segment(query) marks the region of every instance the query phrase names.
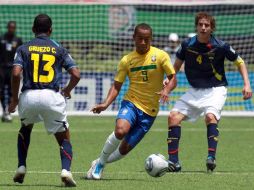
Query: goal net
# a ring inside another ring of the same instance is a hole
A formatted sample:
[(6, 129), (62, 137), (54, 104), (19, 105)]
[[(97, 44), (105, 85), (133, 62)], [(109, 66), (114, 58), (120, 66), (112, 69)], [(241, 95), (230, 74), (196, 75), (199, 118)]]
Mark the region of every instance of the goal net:
[[(206, 11), (215, 16), (217, 24), (215, 35), (221, 39), (229, 43), (241, 56), (245, 61), (249, 70), (249, 77), (254, 90), (254, 5), (252, 1), (206, 0), (200, 1), (184, 0), (180, 1), (174, 0), (160, 0), (156, 1), (146, 0), (132, 0), (128, 1), (92, 0), (55, 0), (51, 1), (47, 0), (42, 3), (37, 0), (12, 0), (6, 1), (0, 0), (0, 31), (2, 35), (6, 30), (6, 25), (9, 20), (15, 20), (17, 23), (17, 35), (21, 37), (25, 42), (33, 38), (31, 29), (34, 17), (40, 13), (47, 13), (52, 17), (53, 23), (53, 33), (51, 37), (63, 44), (69, 51), (81, 70), (81, 80), (76, 88), (72, 91), (72, 98), (68, 102), (68, 110), (70, 114), (90, 114), (89, 110), (92, 106), (101, 102), (104, 100), (113, 81), (117, 65), (122, 56), (133, 50), (133, 44), (132, 37), (134, 26), (138, 23), (144, 22), (151, 25), (154, 33), (153, 40), (153, 45), (167, 51), (170, 46), (169, 38), (171, 33), (176, 33), (180, 42), (195, 33), (194, 22), (194, 17), (197, 12), (202, 11)], [(226, 61), (227, 78), (229, 83), (228, 92), (228, 96), (223, 113), (225, 115), (254, 115), (254, 99), (243, 101), (242, 94), (243, 81), (234, 64)], [(183, 71), (177, 75), (178, 81), (178, 86), (171, 94), (171, 100), (168, 104), (160, 105), (160, 115), (168, 114), (175, 102), (186, 90), (189, 86)], [(128, 88), (128, 79), (123, 85), (119, 95), (112, 105), (108, 108), (105, 114), (115, 114), (125, 93)], [(68, 75), (64, 75), (63, 83), (68, 80)], [(173, 61), (174, 57), (174, 52), (169, 52)]]

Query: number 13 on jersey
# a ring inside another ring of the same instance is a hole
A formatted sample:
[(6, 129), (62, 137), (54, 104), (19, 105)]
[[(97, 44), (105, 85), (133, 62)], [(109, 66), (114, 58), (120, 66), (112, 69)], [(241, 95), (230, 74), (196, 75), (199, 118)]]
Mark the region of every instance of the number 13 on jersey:
[[(54, 77), (54, 71), (53, 67), (52, 67), (55, 62), (55, 56), (48, 54), (41, 54), (32, 53), (31, 55), (31, 59), (33, 62), (33, 68), (34, 66), (33, 73), (33, 82), (38, 83), (36, 82), (44, 83), (48, 83), (52, 82), (52, 81)], [(40, 74), (39, 65), (43, 63), (41, 62), (44, 61), (47, 63), (43, 66), (43, 71), (48, 72), (48, 74), (46, 75)]]

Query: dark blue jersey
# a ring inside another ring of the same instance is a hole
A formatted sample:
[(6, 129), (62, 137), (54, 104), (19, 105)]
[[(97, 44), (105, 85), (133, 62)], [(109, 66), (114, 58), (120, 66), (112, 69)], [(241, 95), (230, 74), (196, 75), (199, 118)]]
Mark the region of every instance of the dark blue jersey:
[(20, 65), (23, 69), (23, 83), (22, 92), (28, 89), (51, 89), (57, 91), (59, 90), (62, 78), (62, 68), (68, 70), (76, 66), (76, 65), (71, 57), (68, 53), (66, 49), (59, 44), (52, 40), (44, 34), (38, 36), (32, 40), (18, 48), (15, 57), (13, 65)]
[(225, 76), (224, 63), (226, 57), (229, 61), (234, 61), (237, 59), (238, 55), (230, 45), (218, 39), (211, 35), (210, 41), (206, 44), (207, 43), (201, 43), (197, 40), (197, 36), (193, 37), (188, 39), (183, 42), (176, 55), (178, 59), (185, 61), (185, 71), (187, 79), (191, 86), (195, 88), (206, 88), (222, 86), (227, 86), (228, 84)]

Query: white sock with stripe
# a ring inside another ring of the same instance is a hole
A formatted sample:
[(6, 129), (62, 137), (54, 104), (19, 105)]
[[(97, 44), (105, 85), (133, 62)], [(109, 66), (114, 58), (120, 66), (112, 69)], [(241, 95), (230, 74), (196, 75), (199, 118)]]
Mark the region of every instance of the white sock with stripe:
[(118, 137), (116, 137), (114, 132), (112, 132), (107, 139), (105, 143), (100, 156), (99, 161), (102, 165), (106, 165), (105, 164), (107, 161), (111, 153), (115, 151), (120, 143), (122, 141), (116, 138)]
[(126, 155), (122, 155), (119, 150), (119, 146), (112, 154), (111, 153), (107, 160), (107, 163), (111, 163), (121, 159)]

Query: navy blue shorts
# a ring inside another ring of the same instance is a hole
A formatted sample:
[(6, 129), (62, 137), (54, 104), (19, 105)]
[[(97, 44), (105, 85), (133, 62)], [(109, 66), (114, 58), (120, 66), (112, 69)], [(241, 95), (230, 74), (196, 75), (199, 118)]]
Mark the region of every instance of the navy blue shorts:
[(119, 119), (124, 119), (128, 121), (130, 123), (131, 127), (130, 131), (128, 133), (125, 137), (125, 141), (133, 148), (138, 144), (149, 130), (151, 127), (156, 117), (151, 116), (147, 114), (141, 110), (137, 108), (134, 104), (128, 101), (124, 100), (123, 100), (121, 104), (121, 107), (118, 113), (116, 120)]

